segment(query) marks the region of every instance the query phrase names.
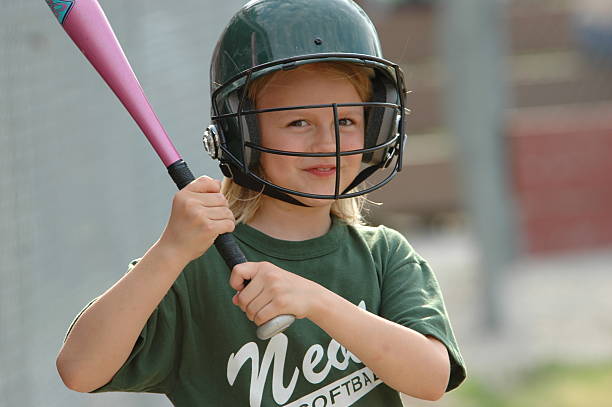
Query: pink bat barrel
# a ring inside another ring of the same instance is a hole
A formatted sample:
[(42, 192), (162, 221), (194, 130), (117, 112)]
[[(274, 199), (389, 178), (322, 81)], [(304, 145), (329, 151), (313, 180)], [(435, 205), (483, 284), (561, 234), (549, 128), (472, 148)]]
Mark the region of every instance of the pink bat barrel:
[[(106, 17), (97, 0), (45, 0), (66, 32), (117, 96), (141, 129), (168, 170), (177, 187), (181, 189), (192, 181), (194, 177), (187, 165), (180, 156), (150, 105)], [(218, 236), (215, 242), (215, 246), (231, 271), (235, 265), (248, 261), (229, 232)], [(280, 315), (258, 327), (257, 336), (261, 339), (267, 339), (287, 328), (296, 318), (291, 315)]]
[[(147, 138), (166, 167), (180, 160), (180, 156), (150, 105), (105, 15), (98, 2), (94, 0), (45, 0), (66, 32), (113, 91), (131, 115)], [(106, 24), (99, 24), (102, 20)]]

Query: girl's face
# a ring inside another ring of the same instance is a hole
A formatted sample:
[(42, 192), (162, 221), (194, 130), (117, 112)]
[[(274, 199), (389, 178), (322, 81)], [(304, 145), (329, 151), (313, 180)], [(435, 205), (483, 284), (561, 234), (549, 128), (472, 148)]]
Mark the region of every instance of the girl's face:
[[(339, 103), (358, 103), (362, 102), (356, 89), (342, 73), (328, 70), (320, 70), (308, 66), (276, 74), (260, 92), (257, 97), (256, 108), (261, 109), (294, 106)], [(258, 114), (262, 147), (293, 152), (321, 152), (332, 153), (336, 151), (335, 125), (332, 107), (326, 108), (289, 110)], [(260, 162), (268, 181), (283, 187), (311, 194), (334, 195), (336, 173), (340, 172), (340, 182), (339, 191), (341, 192), (353, 181), (360, 169), (362, 154), (342, 156), (340, 168), (336, 168), (336, 157), (296, 157), (262, 153)], [(364, 112), (361, 106), (338, 108), (340, 147), (342, 151), (362, 149), (364, 145)], [(317, 200), (297, 197), (303, 202), (311, 206), (331, 205), (332, 200)]]

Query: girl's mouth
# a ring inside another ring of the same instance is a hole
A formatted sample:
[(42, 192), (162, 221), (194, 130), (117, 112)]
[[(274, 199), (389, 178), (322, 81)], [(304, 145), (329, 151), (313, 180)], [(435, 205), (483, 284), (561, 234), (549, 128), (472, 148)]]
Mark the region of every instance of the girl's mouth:
[(305, 169), (305, 171), (306, 171), (312, 175), (319, 177), (324, 177), (335, 176), (336, 171), (336, 167), (334, 166), (316, 166)]

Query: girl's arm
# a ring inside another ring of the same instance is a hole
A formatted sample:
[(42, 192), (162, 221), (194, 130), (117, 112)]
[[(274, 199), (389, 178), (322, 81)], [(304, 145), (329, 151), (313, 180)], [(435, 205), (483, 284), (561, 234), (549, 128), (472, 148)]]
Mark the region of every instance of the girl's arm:
[(440, 399), (444, 394), (450, 377), (450, 363), (447, 349), (440, 341), (398, 324), (387, 320), (357, 306), (331, 291), (319, 286), (313, 306), (308, 318), (324, 330), (337, 341), (349, 350), (371, 369), (388, 385), (398, 391), (417, 398), (434, 401)]
[(220, 184), (207, 177), (201, 177), (177, 193), (173, 201), (171, 216), (162, 236), (133, 268), (83, 312), (73, 326), (62, 347), (56, 361), (58, 371), (66, 386), (79, 392), (90, 392), (108, 383), (128, 358), (139, 335), (150, 316), (189, 261), (198, 257), (209, 248), (219, 234), (233, 231), (234, 219), (225, 199), (220, 193)]
[[(234, 303), (244, 311), (250, 319), (259, 325), (280, 314), (292, 314), (299, 318), (307, 318), (316, 324), (357, 357), (388, 385), (398, 391), (411, 396), (427, 400), (436, 400), (443, 396), (448, 384), (450, 373), (450, 363), (447, 349), (442, 343), (435, 339), (371, 313), (353, 304), (340, 296), (316, 283), (279, 268), (267, 262), (260, 263), (244, 263), (235, 267), (230, 278), (230, 285), (239, 292), (234, 298)], [(246, 288), (242, 283), (245, 279), (252, 280)]]
[(68, 388), (81, 392), (90, 392), (108, 383), (128, 358), (139, 335), (151, 314), (167, 292), (186, 264), (180, 261), (157, 242), (144, 256), (135, 267), (87, 308), (74, 324), (56, 360), (57, 369), (63, 381)]

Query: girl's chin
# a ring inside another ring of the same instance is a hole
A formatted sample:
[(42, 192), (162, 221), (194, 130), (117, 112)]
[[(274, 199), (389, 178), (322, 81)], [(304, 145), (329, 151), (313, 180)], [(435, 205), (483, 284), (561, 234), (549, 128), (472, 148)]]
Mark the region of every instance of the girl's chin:
[[(333, 199), (321, 199), (305, 197), (293, 195), (291, 195), (302, 203), (310, 207), (327, 207), (325, 206), (331, 207), (334, 201)], [(307, 192), (309, 193), (326, 195), (330, 195), (316, 192)], [(333, 195), (333, 191), (332, 193), (331, 195)]]
[(311, 207), (329, 207), (333, 204), (334, 200), (330, 199), (323, 199), (305, 198), (301, 198), (300, 201), (305, 204)]
[[(314, 183), (295, 185), (282, 185), (286, 188), (308, 194), (332, 197), (335, 191), (335, 182), (330, 182), (323, 185), (317, 185)], [(315, 207), (326, 206), (331, 206), (335, 200), (328, 198), (323, 198), (305, 197), (293, 194), (290, 195), (306, 205)], [(340, 185), (340, 192), (344, 191), (347, 185)]]

